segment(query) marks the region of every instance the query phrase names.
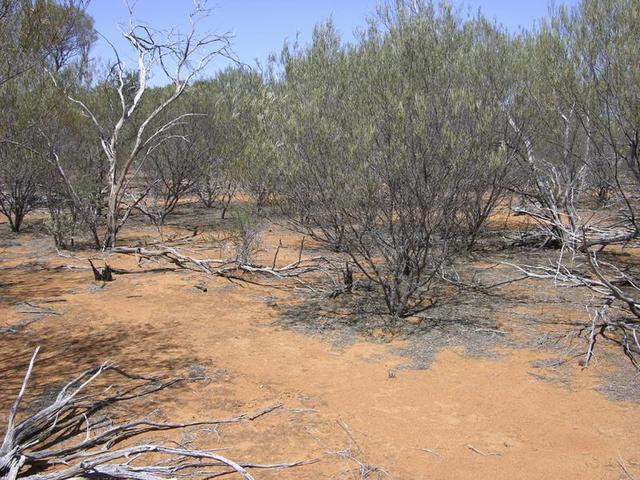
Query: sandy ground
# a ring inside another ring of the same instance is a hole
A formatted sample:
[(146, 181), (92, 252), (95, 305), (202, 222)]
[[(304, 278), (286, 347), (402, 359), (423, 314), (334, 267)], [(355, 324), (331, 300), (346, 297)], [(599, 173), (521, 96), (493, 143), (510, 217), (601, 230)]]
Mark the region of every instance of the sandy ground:
[[(189, 272), (172, 272), (120, 275), (110, 284), (93, 283), (90, 271), (66, 267), (86, 268), (85, 252), (78, 252), (75, 259), (60, 257), (52, 252), (47, 239), (32, 234), (12, 235), (0, 224), (0, 328), (6, 328), (0, 336), (0, 407), (6, 412), (18, 388), (24, 368), (35, 345), (43, 347), (30, 394), (33, 399), (72, 374), (109, 358), (133, 372), (206, 377), (159, 394), (147, 407), (160, 409), (160, 416), (177, 420), (212, 418), (255, 410), (281, 401), (284, 408), (255, 422), (213, 431), (198, 431), (196, 437), (184, 439), (204, 448), (228, 448), (225, 454), (231, 458), (267, 462), (320, 458), (316, 464), (279, 472), (255, 472), (259, 479), (359, 479), (359, 463), (380, 468), (367, 478), (412, 479), (607, 479), (640, 478), (640, 404), (627, 401), (613, 401), (595, 389), (605, 368), (604, 360), (585, 370), (573, 362), (568, 368), (569, 382), (547, 381), (532, 365), (557, 354), (543, 350), (498, 346), (494, 356), (467, 356), (461, 347), (444, 348), (426, 370), (398, 369), (408, 361), (397, 353), (408, 341), (400, 338), (378, 344), (361, 338), (349, 345), (337, 345), (318, 335), (306, 335), (283, 327), (277, 321), (283, 307), (300, 299), (288, 289), (234, 283)], [(264, 238), (266, 258), (283, 238), (282, 263), (296, 256), (299, 237), (273, 228)], [(543, 303), (530, 308), (518, 306), (529, 315), (580, 319), (583, 312), (557, 311)], [(137, 268), (132, 257), (112, 257), (109, 262), (118, 267)], [(535, 286), (520, 284), (513, 290), (530, 296)], [(499, 312), (504, 323), (518, 316), (516, 310)], [(193, 287), (205, 280), (206, 293)], [(40, 314), (37, 306), (49, 309), (54, 314)], [(18, 325), (12, 332), (5, 327)]]

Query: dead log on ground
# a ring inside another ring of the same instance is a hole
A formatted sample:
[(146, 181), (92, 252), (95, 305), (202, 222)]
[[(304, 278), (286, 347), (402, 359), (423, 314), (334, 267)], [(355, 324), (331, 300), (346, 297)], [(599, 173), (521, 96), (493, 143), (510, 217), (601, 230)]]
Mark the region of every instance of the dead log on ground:
[(250, 273), (255, 273), (275, 277), (280, 279), (298, 277), (303, 274), (321, 269), (320, 264), (327, 261), (322, 257), (315, 257), (307, 259), (299, 259), (282, 267), (268, 266), (246, 263), (242, 263), (235, 259), (226, 260), (220, 259), (199, 259), (185, 255), (174, 248), (165, 246), (154, 249), (149, 249), (141, 247), (115, 247), (109, 250), (113, 253), (136, 255), (140, 258), (155, 259), (161, 259), (174, 264), (178, 267), (208, 274), (226, 277), (238, 271)]

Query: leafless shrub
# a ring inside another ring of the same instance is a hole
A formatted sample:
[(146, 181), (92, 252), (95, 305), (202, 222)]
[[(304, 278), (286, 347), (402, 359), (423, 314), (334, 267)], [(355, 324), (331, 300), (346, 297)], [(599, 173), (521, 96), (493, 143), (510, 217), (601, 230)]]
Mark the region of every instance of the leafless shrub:
[(136, 204), (135, 208), (143, 213), (162, 232), (167, 217), (171, 214), (186, 195), (192, 193), (198, 178), (198, 167), (202, 161), (204, 154), (199, 148), (194, 138), (184, 129), (180, 134), (161, 143), (150, 153), (144, 165), (142, 174), (144, 187), (146, 192)]
[(196, 182), (195, 189), (198, 196), (204, 206), (210, 209), (218, 205), (221, 209), (221, 218), (225, 219), (230, 204), (237, 189), (237, 185), (235, 181), (228, 176), (223, 166), (224, 160), (219, 158), (217, 159), (209, 159), (203, 166)]

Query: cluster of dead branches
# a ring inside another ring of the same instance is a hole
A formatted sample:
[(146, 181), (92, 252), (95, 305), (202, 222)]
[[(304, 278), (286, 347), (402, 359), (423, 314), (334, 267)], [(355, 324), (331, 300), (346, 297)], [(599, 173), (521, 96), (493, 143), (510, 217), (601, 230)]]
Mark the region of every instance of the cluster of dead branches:
[(260, 274), (281, 279), (298, 277), (303, 274), (319, 270), (322, 262), (326, 262), (325, 257), (315, 257), (303, 259), (300, 254), (297, 260), (281, 267), (275, 266), (275, 258), (272, 266), (241, 262), (237, 259), (215, 259), (209, 258), (199, 259), (183, 254), (175, 248), (168, 246), (158, 246), (157, 248), (151, 249), (140, 247), (113, 247), (110, 252), (115, 253), (135, 255), (140, 263), (141, 259), (156, 260), (163, 260), (173, 264), (180, 268), (199, 272), (214, 276), (232, 277), (234, 273), (243, 272)]
[(573, 260), (568, 261), (561, 258), (555, 263), (544, 266), (524, 266), (509, 264), (529, 278), (553, 280), (559, 286), (585, 287), (601, 299), (601, 304), (594, 309), (590, 324), (581, 329), (580, 333), (588, 332), (588, 347), (585, 354), (584, 367), (588, 366), (594, 354), (594, 348), (598, 338), (603, 338), (621, 346), (625, 354), (636, 368), (640, 369), (640, 286), (632, 274), (623, 270), (613, 263), (599, 259), (596, 251), (589, 249), (585, 242), (578, 254), (569, 254)]
[[(9, 414), (4, 439), (0, 448), (0, 477), (9, 480), (21, 479), (36, 480), (62, 480), (80, 477), (96, 477), (110, 479), (156, 480), (183, 476), (194, 477), (203, 476), (209, 478), (235, 474), (246, 480), (254, 479), (249, 469), (276, 469), (296, 467), (310, 462), (300, 462), (268, 464), (235, 461), (213, 451), (192, 449), (173, 442), (144, 441), (139, 443), (128, 441), (126, 446), (119, 446), (123, 441), (135, 439), (144, 434), (208, 425), (217, 426), (255, 420), (281, 407), (278, 403), (254, 413), (214, 420), (185, 423), (162, 423), (143, 417), (120, 423), (115, 422), (108, 416), (109, 408), (117, 404), (142, 397), (174, 385), (181, 380), (162, 381), (130, 374), (108, 362), (83, 372), (62, 387), (55, 398), (18, 422), (18, 412), (32, 374), (38, 350), (37, 348), (32, 357), (21, 387)], [(122, 380), (136, 381), (134, 385), (122, 388), (109, 383), (103, 388), (96, 387), (98, 378), (108, 373), (116, 374)]]

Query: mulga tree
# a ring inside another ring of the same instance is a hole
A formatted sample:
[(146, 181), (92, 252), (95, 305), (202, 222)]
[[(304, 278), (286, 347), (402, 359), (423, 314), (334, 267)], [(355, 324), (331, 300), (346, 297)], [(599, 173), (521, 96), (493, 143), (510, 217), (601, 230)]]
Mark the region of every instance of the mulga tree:
[(43, 0), (1, 0), (0, 5), (0, 43), (3, 47), (0, 51), (0, 87), (17, 79), (25, 73), (37, 70), (44, 66), (59, 71), (79, 56), (86, 57), (89, 48), (95, 38), (92, 19), (84, 12), (88, 2), (81, 0), (61, 0), (57, 1)]
[(277, 86), (270, 65), (262, 75), (257, 69), (240, 68), (228, 73), (226, 90), (231, 96), (232, 119), (237, 126), (241, 148), (236, 153), (232, 168), (242, 190), (251, 197), (258, 213), (262, 213), (276, 192), (282, 178), (277, 131), (278, 105)]
[(278, 154), (285, 163), (283, 168), (287, 172), (280, 187), (284, 194), (280, 205), (295, 229), (323, 243), (336, 251), (340, 251), (344, 246), (347, 224), (340, 199), (344, 192), (344, 182), (349, 177), (348, 164), (358, 145), (359, 121), (354, 115), (359, 105), (353, 102), (357, 99), (355, 72), (356, 52), (344, 46), (332, 22), (317, 25), (314, 31), (311, 45), (307, 49), (286, 45), (281, 54), (282, 85), (278, 95), (278, 117), (277, 123), (280, 127), (274, 142), (279, 145)]
[(515, 136), (509, 126), (509, 117), (503, 106), (517, 87), (514, 71), (514, 48), (512, 38), (497, 26), (478, 16), (464, 26), (467, 35), (471, 36), (469, 48), (456, 74), (462, 77), (464, 83), (463, 90), (471, 102), (469, 115), (461, 121), (460, 141), (466, 144), (466, 167), (467, 172), (464, 199), (459, 217), (465, 240), (467, 250), (473, 250), (495, 208), (504, 200), (514, 177), (516, 156), (509, 146)]
[(230, 68), (218, 73), (214, 78), (197, 83), (184, 100), (188, 104), (198, 105), (202, 114), (192, 120), (193, 133), (193, 140), (198, 143), (200, 149), (203, 153), (200, 158), (195, 189), (197, 196), (206, 208), (219, 207), (223, 220), (240, 181), (233, 168), (243, 162), (242, 155), (244, 147), (243, 133), (245, 116), (235, 111), (234, 104), (237, 86), (236, 81), (237, 73), (235, 68)]
[(37, 206), (41, 191), (41, 186), (46, 176), (47, 166), (42, 157), (41, 153), (20, 143), (7, 142), (0, 144), (0, 211), (7, 219), (12, 232), (20, 233), (25, 216)]
[(354, 187), (353, 199), (343, 208), (349, 218), (348, 252), (362, 272), (381, 287), (388, 311), (397, 318), (414, 313), (422, 308), (422, 296), (454, 253), (459, 232), (458, 223), (465, 175), (463, 157), (464, 145), (458, 138), (460, 122), (471, 102), (465, 96), (455, 72), (463, 51), (467, 48), (460, 22), (447, 7), (419, 4), (398, 4), (383, 7), (361, 44), (359, 74), (363, 81), (358, 111), (363, 115), (358, 120), (370, 133), (367, 142), (356, 150), (355, 165), (350, 168), (362, 177)]
[(46, 137), (42, 132), (56, 122), (55, 109), (50, 101), (50, 91), (44, 70), (62, 74), (71, 69), (81, 70), (88, 51), (95, 38), (92, 19), (84, 12), (85, 1), (35, 1), (7, 0), (0, 2), (0, 40), (2, 47), (0, 54), (0, 151), (0, 209), (8, 218), (12, 230), (18, 232), (26, 215), (44, 195), (43, 186), (52, 184), (51, 171), (47, 164), (48, 157)]
[(46, 176), (46, 162), (44, 161), (41, 142), (37, 142), (42, 89), (42, 77), (35, 72), (27, 72), (15, 81), (6, 84), (2, 87), (4, 104), (0, 117), (3, 125), (2, 132), (4, 138), (0, 144), (0, 212), (6, 217), (13, 232), (19, 233), (26, 215), (35, 208), (40, 198), (42, 185)]
[[(312, 47), (302, 52), (285, 52), (284, 77), (278, 98), (284, 104), (279, 152), (289, 159), (283, 196), (287, 197), (288, 209), (296, 224), (307, 227), (316, 237), (347, 253), (365, 276), (380, 286), (389, 312), (398, 318), (424, 309), (423, 296), (461, 247), (471, 230), (477, 230), (500, 196), (502, 178), (510, 158), (502, 137), (508, 120), (501, 99), (510, 88), (509, 82), (478, 67), (507, 39), (481, 18), (463, 21), (449, 7), (415, 2), (384, 5), (354, 46), (342, 46), (330, 24), (317, 28)], [(474, 201), (480, 212), (475, 215), (466, 209)], [(483, 177), (474, 172), (495, 171)], [(484, 195), (495, 187), (496, 194)]]

